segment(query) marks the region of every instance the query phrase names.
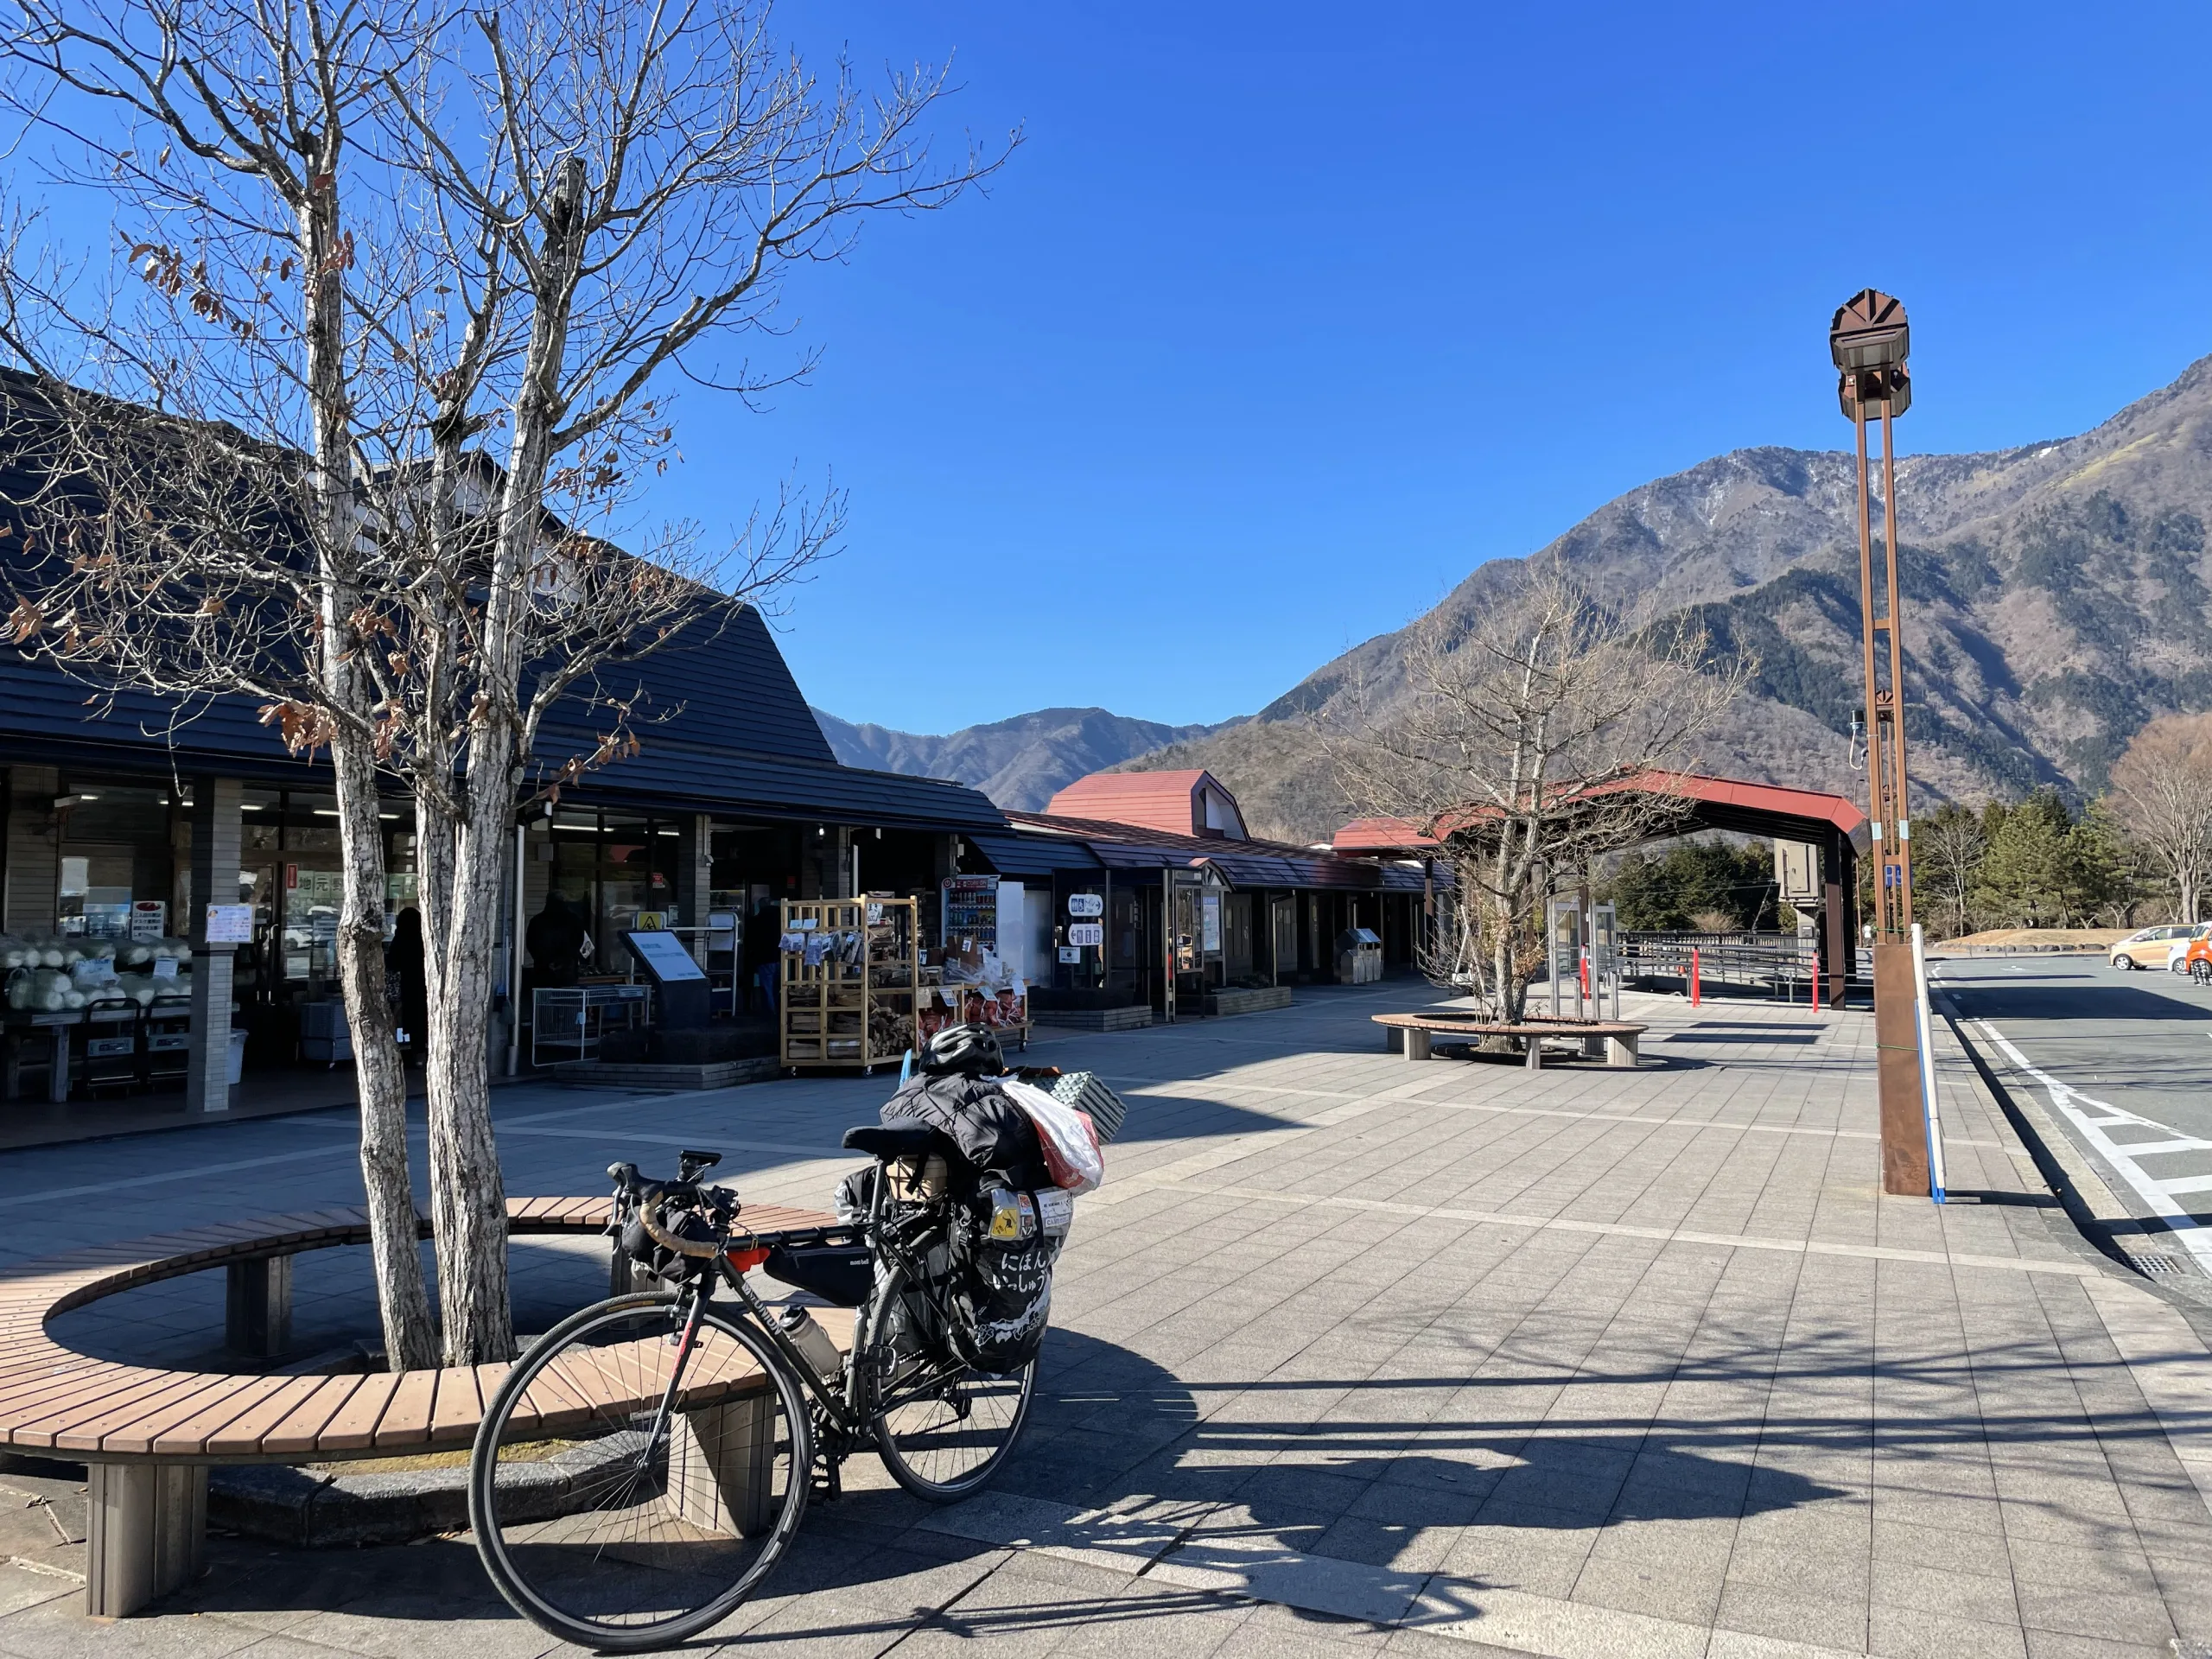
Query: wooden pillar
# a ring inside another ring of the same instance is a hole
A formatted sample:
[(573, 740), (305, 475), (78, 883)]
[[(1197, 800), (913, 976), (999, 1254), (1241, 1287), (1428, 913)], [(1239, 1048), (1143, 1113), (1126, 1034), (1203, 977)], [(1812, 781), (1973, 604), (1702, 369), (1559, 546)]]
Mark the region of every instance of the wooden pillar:
[(230, 1263), (226, 1274), (226, 1344), (233, 1353), (255, 1357), (270, 1357), (283, 1352), (290, 1342), (292, 1257), (288, 1255)]
[(1839, 836), (1832, 839), (1823, 855), (1823, 911), (1825, 921), (1827, 1007), (1840, 1009), (1844, 1003), (1854, 944), (1848, 907), (1851, 887), (1847, 844)]
[(756, 1536), (773, 1523), (777, 1395), (771, 1388), (714, 1408), (675, 1414), (671, 1421), (664, 1503), (675, 1516), (710, 1533)]
[(194, 1113), (217, 1113), (229, 1110), (229, 1059), (235, 946), (228, 944), (209, 944), (207, 937), (207, 912), (211, 906), (238, 903), (243, 785), (238, 780), (201, 776), (194, 780), (191, 824), (193, 914), (188, 918), (194, 973), (190, 1005), (192, 1017), (187, 1077), (187, 1110)]
[(92, 1464), (87, 1468), (89, 1509), (86, 1611), (90, 1618), (122, 1618), (196, 1578), (204, 1566), (207, 1466), (141, 1464)]
[(54, 803), (60, 789), (60, 772), (56, 767), (21, 766), (10, 768), (5, 856), (4, 927), (10, 933), (44, 933), (56, 928), (58, 906), (59, 844)]
[(1916, 1018), (1916, 985), (1910, 944), (1885, 943), (1873, 946), (1875, 1023), (1883, 1189), (1885, 1193), (1927, 1197), (1931, 1193)]

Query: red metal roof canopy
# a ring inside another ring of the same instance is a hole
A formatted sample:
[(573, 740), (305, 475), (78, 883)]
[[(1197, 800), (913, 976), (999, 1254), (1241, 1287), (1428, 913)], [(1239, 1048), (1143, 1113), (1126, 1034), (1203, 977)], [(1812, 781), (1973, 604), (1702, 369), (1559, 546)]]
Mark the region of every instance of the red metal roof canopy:
[[(1866, 815), (1845, 797), (1786, 786), (1694, 774), (1654, 773), (1607, 788), (1637, 789), (1677, 796), (1690, 803), (1686, 822), (1665, 831), (1669, 837), (1693, 830), (1714, 829), (1820, 844), (1839, 836), (1863, 855), (1872, 844)], [(1434, 850), (1440, 842), (1402, 819), (1376, 817), (1351, 821), (1337, 832), (1332, 843), (1338, 854), (1414, 856)]]

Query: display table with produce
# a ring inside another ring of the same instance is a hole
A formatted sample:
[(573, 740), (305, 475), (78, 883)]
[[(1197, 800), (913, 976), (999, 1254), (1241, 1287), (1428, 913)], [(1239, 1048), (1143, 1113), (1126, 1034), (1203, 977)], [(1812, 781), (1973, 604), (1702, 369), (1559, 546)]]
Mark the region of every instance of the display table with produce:
[(188, 1047), (192, 984), (189, 942), (178, 938), (117, 940), (48, 935), (0, 937), (0, 971), (5, 974), (5, 1060), (0, 1076), (8, 1099), (23, 1098), (24, 1072), (44, 1072), (48, 1101), (64, 1102), (79, 1083), (86, 1090), (139, 1087), (182, 1076), (182, 1050)]

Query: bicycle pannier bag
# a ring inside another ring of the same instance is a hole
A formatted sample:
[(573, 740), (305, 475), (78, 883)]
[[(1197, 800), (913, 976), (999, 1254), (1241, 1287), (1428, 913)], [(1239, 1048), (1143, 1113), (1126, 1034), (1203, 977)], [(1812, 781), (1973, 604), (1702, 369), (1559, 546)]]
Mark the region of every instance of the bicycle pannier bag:
[(1019, 1370), (1039, 1352), (1049, 1320), (1052, 1265), (1058, 1253), (1059, 1239), (1041, 1235), (1016, 1243), (993, 1240), (978, 1230), (957, 1230), (949, 1306), (951, 1344), (959, 1360), (986, 1374), (999, 1375)]

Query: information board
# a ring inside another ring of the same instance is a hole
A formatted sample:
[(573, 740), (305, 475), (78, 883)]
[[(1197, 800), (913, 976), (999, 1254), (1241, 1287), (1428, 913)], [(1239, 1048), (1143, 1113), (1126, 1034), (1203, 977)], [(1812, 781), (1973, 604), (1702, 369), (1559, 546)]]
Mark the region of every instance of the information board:
[(209, 905), (206, 912), (206, 942), (211, 944), (241, 944), (252, 943), (253, 907), (250, 905)]
[(656, 980), (663, 983), (703, 980), (707, 977), (677, 935), (664, 931), (631, 931), (622, 934), (626, 944)]
[(1103, 916), (1103, 900), (1102, 896), (1096, 893), (1078, 893), (1069, 895), (1067, 902), (1068, 913), (1072, 918), (1096, 918)]
[(1070, 944), (1077, 947), (1098, 947), (1103, 944), (1103, 928), (1101, 923), (1071, 923), (1067, 929), (1067, 938)]

